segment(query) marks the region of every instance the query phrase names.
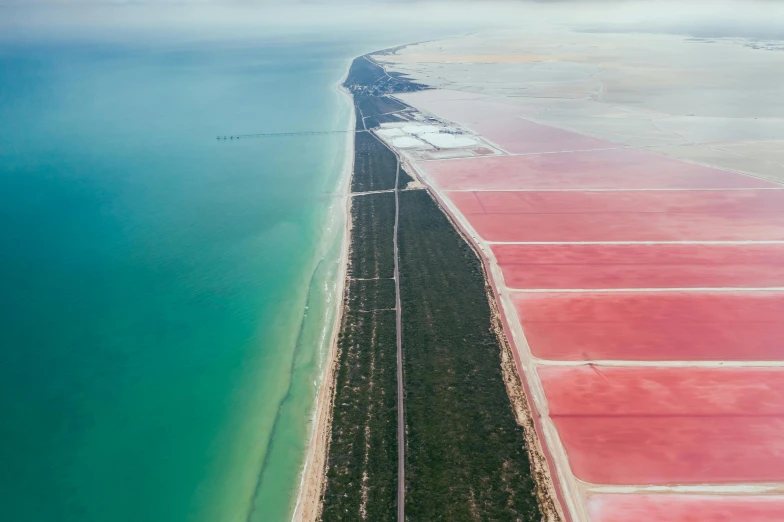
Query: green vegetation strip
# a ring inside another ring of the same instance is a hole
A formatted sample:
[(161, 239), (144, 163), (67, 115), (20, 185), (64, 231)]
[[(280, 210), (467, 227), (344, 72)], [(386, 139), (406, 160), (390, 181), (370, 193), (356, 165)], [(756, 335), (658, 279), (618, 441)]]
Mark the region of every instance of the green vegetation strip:
[(499, 341), (491, 327), (491, 314), (480, 260), (425, 190), (401, 192), (399, 233), (407, 442), (406, 461), (406, 512), (408, 521), (467, 521), (484, 520), (537, 521), (541, 519), (522, 430), (516, 421), (502, 378)]
[(351, 298), (348, 304), (352, 309), (356, 308), (357, 310), (366, 311), (377, 309), (389, 310), (395, 308), (395, 287), (393, 279), (372, 279), (368, 280), (351, 280), (352, 289)]
[(415, 181), (405, 170), (401, 168), (399, 174), (398, 189), (405, 189), (410, 182)]
[(352, 203), (352, 224), (349, 275), (354, 278), (392, 278), (394, 274), (393, 257), (393, 230), (395, 207), (394, 193), (388, 192), (354, 197)]
[[(328, 460), (327, 485), (323, 501), (322, 521), (372, 520), (377, 521), (394, 521), (396, 514), (397, 460), (396, 423), (396, 378), (395, 311), (362, 312), (352, 308), (346, 316), (340, 338), (330, 450)], [(356, 289), (349, 284), (349, 295)]]
[(350, 263), (350, 275), (344, 300), (344, 315), (339, 336), (332, 426), (322, 516), (323, 521), (395, 521), (397, 508), (397, 443), (395, 293), (393, 274), (393, 257), (394, 193), (384, 193), (353, 197)]
[(395, 185), (397, 162), (396, 156), (379, 140), (372, 134), (368, 132), (355, 133), (355, 150), (354, 173), (352, 180), (352, 192), (363, 192), (394, 189)]

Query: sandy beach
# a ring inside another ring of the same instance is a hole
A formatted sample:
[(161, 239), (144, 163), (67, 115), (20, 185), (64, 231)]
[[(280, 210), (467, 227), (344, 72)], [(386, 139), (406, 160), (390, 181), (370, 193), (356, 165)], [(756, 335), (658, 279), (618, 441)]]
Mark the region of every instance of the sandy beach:
[(303, 470), (295, 509), (292, 518), (292, 522), (309, 522), (317, 520), (320, 510), (320, 498), (323, 490), (331, 424), (337, 342), (343, 316), (344, 302), (343, 297), (347, 274), (351, 224), (350, 214), (351, 202), (349, 195), (354, 159), (354, 135), (356, 120), (354, 113), (353, 97), (343, 86), (351, 65), (350, 61), (344, 74), (335, 87), (346, 99), (352, 110), (347, 129), (348, 133), (342, 173), (336, 196), (344, 201), (345, 225), (337, 285), (335, 296), (336, 311), (329, 351), (324, 362), (324, 371), (315, 402), (312, 423), (312, 430), (305, 464)]

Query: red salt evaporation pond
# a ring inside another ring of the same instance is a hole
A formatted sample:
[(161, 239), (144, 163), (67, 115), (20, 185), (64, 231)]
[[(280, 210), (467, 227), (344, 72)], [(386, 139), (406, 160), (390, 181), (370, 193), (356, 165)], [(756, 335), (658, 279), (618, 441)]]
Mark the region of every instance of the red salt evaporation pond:
[(499, 191), (447, 192), (449, 196), (464, 214), (573, 214), (640, 213), (693, 213), (697, 214), (714, 213), (784, 213), (784, 190), (741, 189), (728, 190), (616, 191)]
[(617, 149), (611, 150), (520, 156), (501, 156), (463, 160), (426, 162), (421, 165), (438, 186), (446, 190), (541, 189), (676, 189), (753, 188), (780, 187), (776, 184), (736, 173), (680, 161), (637, 149)]
[(636, 361), (693, 360), (784, 360), (784, 292), (770, 291), (722, 291), (718, 292), (638, 292), (514, 293), (512, 297), (528, 343), (535, 357), (552, 360), (632, 360)]
[(511, 153), (521, 154), (534, 153), (546, 153), (583, 150), (617, 148), (623, 146), (615, 143), (541, 124), (520, 118), (506, 118), (502, 119), (484, 119), (470, 126), (474, 131)]
[(770, 213), (634, 213), (581, 214), (477, 214), (468, 216), (471, 225), (482, 238), (491, 242), (585, 242), (608, 241), (731, 241), (744, 240), (757, 241), (784, 240), (784, 212)]
[(567, 453), (572, 471), (578, 479), (591, 483), (615, 485), (630, 484), (716, 484), (784, 481), (784, 419), (780, 416), (630, 416), (552, 416)]
[(577, 367), (539, 367), (538, 372), (545, 391), (551, 416), (555, 416), (682, 415), (706, 416), (725, 415), (754, 416), (784, 416), (784, 368), (690, 368), (581, 366)]
[(496, 154), (492, 150), (485, 148), (478, 148), (474, 149), (470, 149), (474, 154), (482, 156)]
[(652, 191), (562, 192), (558, 191), (449, 193), (455, 204), (483, 239), (493, 242), (574, 242), (597, 241), (655, 241), (784, 240), (784, 205), (784, 191), (772, 190), (709, 191), (696, 190), (692, 191)]
[(510, 288), (586, 289), (609, 288), (641, 288), (784, 287), (784, 244), (643, 244), (619, 245), (565, 244), (551, 245), (529, 244), (495, 244), (491, 248), (503, 272), (505, 285)]
[(739, 497), (707, 495), (591, 495), (587, 502), (591, 522), (781, 522), (784, 518), (784, 496), (749, 496)]

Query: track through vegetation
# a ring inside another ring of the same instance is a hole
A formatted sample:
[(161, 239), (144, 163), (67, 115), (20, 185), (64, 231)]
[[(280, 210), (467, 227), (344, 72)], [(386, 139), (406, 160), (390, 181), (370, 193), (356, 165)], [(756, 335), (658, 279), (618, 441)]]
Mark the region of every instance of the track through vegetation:
[(396, 512), (397, 468), (396, 327), (396, 298), (392, 252), (393, 247), (394, 193), (382, 193), (354, 197), (352, 203), (352, 237), (349, 274), (344, 300), (344, 315), (339, 335), (331, 437), (321, 520), (347, 520), (394, 521)]
[(355, 150), (354, 173), (351, 186), (352, 192), (366, 192), (391, 189), (395, 189), (397, 164), (397, 159), (394, 153), (390, 150), (372, 133), (355, 133)]
[(358, 122), (352, 192), (364, 194), (353, 197), (349, 276), (344, 297), (345, 308), (338, 340), (331, 432), (321, 516), (322, 521), (537, 521), (541, 520), (522, 429), (516, 422), (501, 372), (501, 345), (492, 327), (490, 307), (480, 260), (425, 190), (404, 190), (414, 179), (402, 169), (396, 155), (371, 133), (360, 131), (369, 118), (361, 116), (363, 107), (375, 117), (399, 103), (384, 96), (400, 85), (411, 91), (422, 87), (388, 75), (364, 56), (355, 60), (345, 85), (354, 93)]

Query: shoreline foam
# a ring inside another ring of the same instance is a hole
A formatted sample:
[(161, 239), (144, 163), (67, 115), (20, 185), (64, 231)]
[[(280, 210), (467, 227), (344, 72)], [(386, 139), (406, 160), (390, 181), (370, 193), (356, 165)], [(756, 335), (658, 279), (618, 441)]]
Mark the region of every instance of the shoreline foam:
[(317, 520), (320, 510), (320, 498), (323, 490), (332, 414), (331, 416), (338, 334), (340, 330), (344, 307), (343, 297), (347, 275), (351, 225), (349, 188), (354, 166), (354, 136), (356, 121), (353, 97), (343, 85), (348, 76), (353, 59), (348, 64), (344, 74), (335, 86), (338, 92), (344, 96), (351, 108), (347, 131), (348, 136), (346, 146), (341, 178), (338, 184), (338, 197), (344, 199), (344, 209), (345, 220), (335, 299), (337, 307), (333, 324), (329, 351), (324, 362), (324, 371), (316, 397), (311, 421), (312, 426), (305, 463), (302, 470), (292, 522), (307, 522)]

